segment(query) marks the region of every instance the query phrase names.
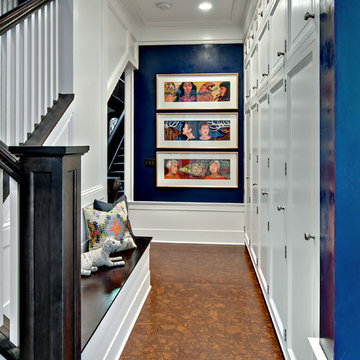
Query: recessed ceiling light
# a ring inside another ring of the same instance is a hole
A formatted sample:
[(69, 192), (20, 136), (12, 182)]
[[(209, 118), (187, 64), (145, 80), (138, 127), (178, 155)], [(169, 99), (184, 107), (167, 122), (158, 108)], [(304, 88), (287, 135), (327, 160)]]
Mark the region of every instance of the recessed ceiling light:
[(167, 10), (172, 6), (168, 3), (166, 2), (160, 2), (156, 4), (157, 7), (162, 10)]
[(212, 4), (208, 2), (203, 2), (199, 4), (199, 8), (204, 11), (210, 10), (212, 8)]

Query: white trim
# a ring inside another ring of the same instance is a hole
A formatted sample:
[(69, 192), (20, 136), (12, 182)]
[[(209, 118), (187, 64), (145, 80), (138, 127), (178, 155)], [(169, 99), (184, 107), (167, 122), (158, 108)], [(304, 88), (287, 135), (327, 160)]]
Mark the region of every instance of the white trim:
[(255, 254), (253, 253), (252, 248), (247, 246), (248, 253), (249, 253), (252, 264), (254, 270), (260, 286), (260, 289), (263, 295), (263, 297), (273, 324), (276, 334), (279, 343), (285, 360), (291, 360), (291, 358), (287, 350), (287, 345), (283, 338), (282, 331), (284, 330), (280, 328), (279, 325), (276, 320), (276, 314), (273, 309), (271, 305), (270, 299), (266, 291), (265, 287), (264, 289), (262, 281), (260, 280), (260, 276), (258, 267), (255, 262), (255, 257), (254, 259)]
[(240, 245), (244, 245), (244, 234), (243, 230), (244, 220), (244, 205), (235, 203), (178, 203), (156, 202), (129, 202), (129, 212), (133, 230), (136, 235), (152, 236), (154, 242), (180, 243), (207, 244), (217, 244)]
[(328, 359), (322, 349), (319, 342), (319, 338), (310, 338), (312, 337), (308, 338), (309, 341), (315, 357), (316, 359), (317, 360), (328, 360)]
[(81, 207), (88, 206), (92, 205), (94, 199), (104, 199), (106, 196), (106, 190), (103, 185), (98, 185), (91, 188), (86, 189), (81, 192)]
[(202, 40), (146, 40), (138, 41), (139, 46), (143, 46), (164, 45), (194, 45), (215, 44), (243, 44), (244, 40), (242, 36), (237, 39), (224, 39)]
[(133, 65), (129, 63), (125, 70), (125, 121), (124, 125), (125, 133), (125, 177), (124, 192), (127, 197), (128, 201), (133, 201), (134, 177), (134, 69)]
[(137, 228), (133, 230), (137, 236), (152, 236), (153, 238), (152, 242), (171, 243), (180, 243), (185, 244), (189, 243), (194, 244), (202, 244), (225, 245), (245, 245), (243, 240), (244, 236), (242, 231), (230, 231), (224, 230), (220, 231), (197, 229), (187, 230), (189, 229), (145, 229)]
[(82, 352), (81, 356), (82, 360), (102, 359), (107, 360), (115, 360), (119, 359), (128, 338), (150, 290), (150, 276), (149, 263), (150, 245), (140, 259), (138, 263), (118, 295), (117, 296)]
[(156, 209), (156, 210), (169, 211), (167, 210), (186, 211), (195, 211), (218, 212), (234, 212), (245, 213), (245, 208), (243, 203), (211, 203), (179, 202), (173, 203), (167, 202), (145, 201), (136, 201), (130, 202), (129, 200), (129, 210), (148, 210), (152, 211)]

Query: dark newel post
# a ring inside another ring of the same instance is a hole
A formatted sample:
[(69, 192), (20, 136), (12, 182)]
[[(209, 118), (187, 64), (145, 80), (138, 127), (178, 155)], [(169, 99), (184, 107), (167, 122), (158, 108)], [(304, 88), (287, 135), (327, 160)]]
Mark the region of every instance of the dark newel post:
[(8, 148), (12, 153), (20, 158), (21, 172), (20, 191), (20, 348), (22, 360), (65, 360), (81, 359), (80, 305), (80, 214), (81, 208), (80, 193), (81, 155), (88, 151), (89, 147), (50, 147), (23, 146)]

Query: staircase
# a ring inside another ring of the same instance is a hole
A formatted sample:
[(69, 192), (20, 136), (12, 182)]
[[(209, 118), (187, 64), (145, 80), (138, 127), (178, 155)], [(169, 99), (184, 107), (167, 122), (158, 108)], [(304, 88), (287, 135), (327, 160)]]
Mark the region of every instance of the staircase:
[(125, 177), (124, 168), (125, 170), (124, 162), (125, 158), (124, 151), (124, 144), (125, 136), (124, 129), (125, 107), (124, 109), (125, 86), (124, 75), (123, 75), (116, 86), (108, 102), (108, 171), (107, 175), (108, 183), (108, 201), (113, 202), (124, 194), (124, 181)]
[[(68, 70), (60, 64), (63, 44), (61, 40), (63, 17), (68, 16), (61, 13), (61, 0), (44, 0), (12, 1), (0, 0), (0, 130), (0, 185), (0, 197), (4, 201), (0, 211), (0, 263), (2, 267), (0, 274), (0, 359), (49, 359), (49, 352), (39, 356), (39, 344), (44, 340), (44, 349), (47, 336), (36, 334), (40, 326), (50, 334), (49, 325), (36, 320), (38, 316), (35, 303), (41, 304), (41, 300), (34, 298), (39, 293), (38, 282), (33, 277), (39, 267), (39, 261), (32, 263), (39, 253), (34, 252), (34, 243), (28, 239), (37, 239), (30, 229), (28, 235), (23, 233), (32, 216), (43, 207), (39, 205), (29, 213), (33, 200), (28, 203), (24, 200), (24, 187), (28, 186), (22, 164), (35, 158), (32, 176), (36, 184), (36, 170), (47, 158), (52, 162), (57, 157), (64, 160), (67, 155), (75, 151), (68, 148), (37, 148), (44, 143), (73, 101), (74, 94), (60, 94), (59, 78), (65, 78), (61, 72)], [(46, 233), (46, 226), (39, 223), (37, 234), (41, 233), (39, 229)], [(47, 203), (54, 203), (53, 193), (49, 193)], [(32, 196), (43, 187), (44, 183), (39, 183)], [(16, 157), (9, 151), (9, 147), (16, 152)], [(56, 238), (55, 234), (48, 234), (48, 238)], [(86, 150), (78, 148), (78, 154)], [(55, 358), (63, 358), (61, 352)], [(23, 190), (20, 198), (20, 183)], [(52, 184), (63, 184), (53, 180)], [(45, 294), (47, 288), (40, 291)], [(69, 256), (65, 252), (64, 259)], [(52, 324), (59, 327), (59, 323)]]

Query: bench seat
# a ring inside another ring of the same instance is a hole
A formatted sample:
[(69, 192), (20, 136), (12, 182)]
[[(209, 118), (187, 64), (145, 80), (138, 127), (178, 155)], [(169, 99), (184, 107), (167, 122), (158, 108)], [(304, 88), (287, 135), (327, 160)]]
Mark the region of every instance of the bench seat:
[(150, 237), (134, 237), (137, 248), (119, 253), (125, 262), (125, 267), (101, 268), (90, 276), (81, 278), (81, 338), (82, 360), (99, 359), (114, 360), (119, 358), (138, 315), (150, 289), (150, 270), (149, 265)]

